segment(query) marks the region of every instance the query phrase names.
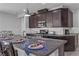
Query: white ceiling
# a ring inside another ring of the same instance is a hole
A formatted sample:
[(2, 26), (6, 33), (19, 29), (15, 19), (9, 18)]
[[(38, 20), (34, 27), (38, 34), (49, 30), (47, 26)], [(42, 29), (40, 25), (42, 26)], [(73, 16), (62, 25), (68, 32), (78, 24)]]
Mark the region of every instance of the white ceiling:
[(79, 3), (48, 3), (44, 4), (40, 3), (0, 3), (0, 12), (8, 13), (11, 14), (16, 15), (22, 13), (24, 9), (28, 8), (31, 13), (35, 12), (40, 9), (46, 8), (51, 9), (62, 5), (66, 6), (71, 9), (75, 10), (79, 9)]

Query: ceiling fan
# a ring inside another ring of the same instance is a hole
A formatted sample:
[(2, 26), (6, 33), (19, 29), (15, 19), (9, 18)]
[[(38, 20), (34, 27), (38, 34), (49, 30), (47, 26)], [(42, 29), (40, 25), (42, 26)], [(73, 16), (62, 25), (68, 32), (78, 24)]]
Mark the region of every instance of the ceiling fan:
[(25, 8), (19, 16), (18, 14), (18, 18), (25, 17), (25, 16), (29, 17), (31, 14), (29, 11), (28, 7), (26, 10)]
[(30, 14), (28, 8), (26, 9), (24, 9), (24, 16), (30, 16)]

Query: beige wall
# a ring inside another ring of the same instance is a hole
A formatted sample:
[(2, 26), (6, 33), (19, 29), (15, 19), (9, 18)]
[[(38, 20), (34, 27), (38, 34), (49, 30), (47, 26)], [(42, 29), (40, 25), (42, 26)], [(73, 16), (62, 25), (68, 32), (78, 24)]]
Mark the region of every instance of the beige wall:
[(1, 12), (0, 13), (0, 31), (7, 30), (7, 31), (10, 30), (17, 34), (20, 34), (21, 32), (21, 19), (20, 21), (17, 17), (16, 19), (16, 16), (9, 14)]

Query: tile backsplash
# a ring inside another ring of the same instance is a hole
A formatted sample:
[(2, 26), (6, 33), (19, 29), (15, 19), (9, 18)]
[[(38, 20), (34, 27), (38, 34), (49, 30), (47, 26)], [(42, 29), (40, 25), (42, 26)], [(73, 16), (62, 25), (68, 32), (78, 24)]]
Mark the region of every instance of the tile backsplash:
[(70, 32), (73, 33), (79, 33), (79, 28), (77, 27), (73, 27)]
[(50, 32), (48, 33), (55, 31), (56, 34), (64, 34), (63, 29), (64, 28), (27, 28), (26, 31), (26, 33), (39, 33), (41, 29), (42, 30), (48, 30)]

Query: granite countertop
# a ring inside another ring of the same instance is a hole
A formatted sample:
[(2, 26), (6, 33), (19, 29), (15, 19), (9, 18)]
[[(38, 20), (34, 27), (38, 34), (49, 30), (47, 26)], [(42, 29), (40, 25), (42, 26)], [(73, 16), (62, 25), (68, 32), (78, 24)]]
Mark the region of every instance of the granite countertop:
[[(39, 39), (44, 40), (46, 42), (48, 49), (47, 51), (36, 50), (32, 51), (32, 53), (38, 56), (46, 56), (51, 54), (52, 53), (58, 48), (62, 45), (63, 45), (67, 42), (64, 40), (58, 40), (45, 38), (37, 38), (35, 39), (35, 38), (30, 40), (33, 42), (34, 42)], [(14, 43), (15, 47), (22, 49), (20, 44), (15, 44)]]
[(28, 33), (28, 35), (35, 36), (75, 36), (77, 34), (66, 34), (68, 35), (62, 34), (54, 34), (56, 35), (52, 34), (42, 34), (32, 33)]

